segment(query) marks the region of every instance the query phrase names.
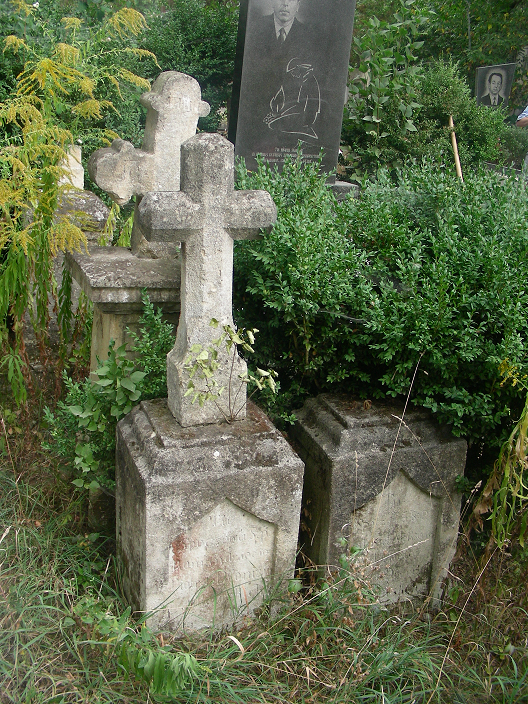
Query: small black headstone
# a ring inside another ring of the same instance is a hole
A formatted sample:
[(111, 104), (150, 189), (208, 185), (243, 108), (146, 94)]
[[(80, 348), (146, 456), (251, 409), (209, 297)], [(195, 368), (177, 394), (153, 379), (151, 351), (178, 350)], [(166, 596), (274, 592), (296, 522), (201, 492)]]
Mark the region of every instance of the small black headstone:
[(487, 66), (477, 68), (476, 91), (477, 104), (486, 105), (495, 108), (506, 108), (513, 83), (516, 66), (515, 62), (507, 64)]
[(256, 155), (261, 153), (269, 163), (281, 166), (286, 156), (295, 154), (300, 141), (305, 161), (317, 161), (322, 148), (324, 153), (322, 167), (327, 172), (335, 168), (338, 155), (349, 64), (354, 15), (356, 0), (241, 0), (237, 53), (228, 137), (235, 145), (235, 154), (245, 158), (248, 169), (256, 169)]

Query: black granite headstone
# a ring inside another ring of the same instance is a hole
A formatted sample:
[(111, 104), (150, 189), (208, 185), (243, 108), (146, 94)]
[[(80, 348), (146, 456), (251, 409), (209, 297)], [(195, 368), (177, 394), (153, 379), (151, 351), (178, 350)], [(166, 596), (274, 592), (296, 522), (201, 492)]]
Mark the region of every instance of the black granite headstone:
[(516, 66), (515, 62), (507, 64), (495, 65), (477, 68), (476, 91), (477, 104), (487, 105), (496, 108), (500, 107), (504, 110), (508, 103), (510, 93), (513, 83)]
[(281, 166), (286, 156), (295, 154), (300, 141), (305, 161), (316, 161), (323, 149), (322, 169), (327, 172), (335, 168), (338, 155), (348, 72), (356, 0), (241, 0), (237, 55), (229, 127), (229, 138), (235, 145), (235, 154), (244, 157), (248, 168), (252, 171), (256, 166), (255, 156), (261, 153), (269, 163)]

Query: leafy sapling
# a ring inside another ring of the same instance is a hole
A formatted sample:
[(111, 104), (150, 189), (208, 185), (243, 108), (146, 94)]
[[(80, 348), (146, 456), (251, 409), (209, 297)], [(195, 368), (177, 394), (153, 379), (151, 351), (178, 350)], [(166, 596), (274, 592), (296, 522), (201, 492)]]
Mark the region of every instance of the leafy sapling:
[[(244, 352), (254, 353), (253, 345), (258, 328), (234, 330), (230, 325), (222, 325), (223, 331), (219, 337), (213, 340), (211, 345), (206, 348), (199, 344), (194, 344), (185, 362), (185, 366), (190, 376), (185, 396), (192, 396), (192, 403), (198, 402), (201, 407), (208, 401), (213, 401), (228, 423), (235, 420), (246, 404), (246, 394), (241, 393), (245, 385), (254, 384), (255, 388), (248, 398), (252, 398), (256, 391), (262, 391), (267, 387), (274, 395), (277, 391), (276, 379), (277, 373), (272, 370), (264, 370), (257, 367), (255, 373), (248, 373), (238, 376), (238, 380), (234, 378), (235, 363), (239, 347)], [(225, 357), (230, 368), (227, 387), (227, 407), (218, 402), (226, 388), (219, 385), (216, 375)], [(215, 319), (211, 319), (210, 325), (216, 329), (220, 323)]]
[(109, 344), (108, 357), (96, 370), (91, 384), (86, 384), (86, 395), (82, 404), (67, 406), (70, 413), (77, 418), (78, 430), (85, 434), (83, 440), (76, 444), (74, 466), (80, 475), (72, 482), (80, 488), (93, 489), (99, 487), (101, 479), (100, 462), (94, 457), (95, 443), (89, 442), (87, 433), (95, 433), (94, 438), (105, 438), (103, 445), (113, 446), (115, 431), (115, 424), (132, 409), (133, 405), (140, 399), (143, 380), (145, 376), (145, 372), (135, 370), (134, 363), (126, 358), (126, 346), (123, 345), (116, 349), (113, 339)]

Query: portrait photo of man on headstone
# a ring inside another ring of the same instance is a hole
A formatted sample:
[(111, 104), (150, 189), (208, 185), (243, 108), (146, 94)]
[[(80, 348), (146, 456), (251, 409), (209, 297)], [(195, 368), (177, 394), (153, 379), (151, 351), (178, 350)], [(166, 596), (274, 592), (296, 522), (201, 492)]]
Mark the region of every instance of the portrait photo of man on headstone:
[(241, 0), (241, 17), (245, 6), (248, 12), (245, 26), (240, 31), (230, 127), (230, 139), (235, 142), (236, 154), (244, 157), (249, 167), (254, 168), (256, 155), (261, 154), (270, 163), (280, 165), (286, 156), (296, 152), (299, 141), (306, 160), (317, 160), (322, 149), (326, 151), (339, 135), (342, 117), (355, 4), (355, 0)]
[(263, 118), (263, 122), (272, 130), (316, 141), (318, 137), (315, 127), (320, 112), (321, 100), (319, 84), (314, 67), (308, 55), (314, 51), (311, 45), (308, 27), (296, 18), (302, 0), (271, 0), (272, 13), (261, 18), (258, 24), (258, 40), (268, 44), (265, 48), (275, 65), (270, 71), (270, 75), (277, 69), (277, 91), (272, 90), (269, 105), (270, 110)]
[(481, 67), (477, 69), (477, 103), (491, 107), (495, 109), (500, 107), (505, 108), (508, 102), (516, 65), (514, 64), (504, 64), (495, 66)]

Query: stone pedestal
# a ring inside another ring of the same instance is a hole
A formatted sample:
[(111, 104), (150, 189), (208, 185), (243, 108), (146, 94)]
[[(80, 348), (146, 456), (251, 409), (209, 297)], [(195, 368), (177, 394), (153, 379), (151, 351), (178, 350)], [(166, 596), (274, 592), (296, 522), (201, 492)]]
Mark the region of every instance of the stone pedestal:
[(179, 632), (207, 627), (219, 628), (234, 623), (260, 606), (267, 591), (281, 581), (293, 577), (302, 489), (303, 464), (263, 413), (249, 402), (247, 418), (233, 423), (183, 428), (172, 416), (165, 399), (140, 403), (118, 426), (117, 440), (116, 493), (118, 557), (123, 568), (123, 587), (129, 602), (139, 611), (156, 611), (150, 619), (151, 626)]
[(114, 339), (117, 347), (130, 341), (126, 331), (127, 327), (136, 332), (138, 328), (138, 322), (143, 310), (141, 292), (145, 288), (151, 302), (156, 306), (161, 308), (167, 321), (171, 322), (176, 330), (180, 311), (180, 278), (181, 266), (179, 257), (174, 259), (140, 259), (133, 255), (128, 249), (120, 247), (91, 247), (89, 255), (75, 252), (66, 254), (66, 264), (74, 278), (94, 305), (90, 371), (97, 369), (97, 357), (102, 360), (106, 359), (110, 340)]
[(460, 513), (460, 496), (455, 490), (455, 477), (464, 473), (467, 446), (465, 441), (453, 437), (447, 427), (440, 426), (423, 410), (408, 409), (399, 431), (402, 406), (377, 403), (371, 405), (348, 398), (324, 394), (308, 401), (297, 415), (298, 420), (293, 431), (300, 455), (306, 464), (303, 500), (306, 528), (303, 550), (314, 563), (336, 569), (340, 555), (347, 550), (339, 542), (345, 537), (349, 547), (361, 548), (360, 563), (368, 567), (367, 577), (380, 591), (380, 599), (387, 602), (425, 595), (439, 596), (442, 582), (455, 551)]

